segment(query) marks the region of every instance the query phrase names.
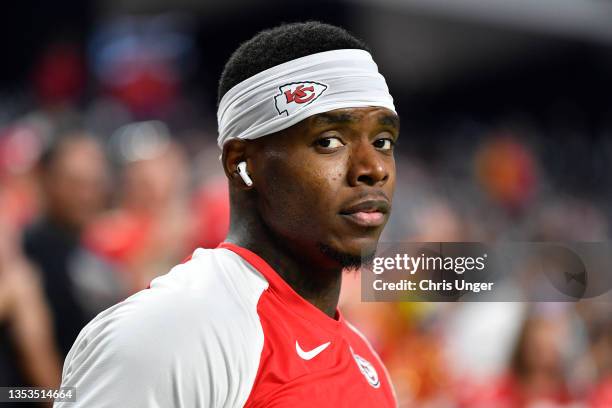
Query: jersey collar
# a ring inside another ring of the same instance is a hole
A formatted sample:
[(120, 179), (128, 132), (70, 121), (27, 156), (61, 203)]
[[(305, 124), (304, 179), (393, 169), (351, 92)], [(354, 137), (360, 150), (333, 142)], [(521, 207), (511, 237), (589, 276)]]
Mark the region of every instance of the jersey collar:
[(223, 242), (217, 247), (230, 250), (238, 255), (242, 258), (265, 277), (269, 284), (268, 290), (272, 290), (282, 301), (293, 307), (294, 310), (303, 317), (324, 327), (332, 331), (338, 330), (343, 325), (343, 317), (337, 307), (335, 319), (328, 316), (297, 293), (265, 260), (255, 253), (245, 248), (229, 242)]

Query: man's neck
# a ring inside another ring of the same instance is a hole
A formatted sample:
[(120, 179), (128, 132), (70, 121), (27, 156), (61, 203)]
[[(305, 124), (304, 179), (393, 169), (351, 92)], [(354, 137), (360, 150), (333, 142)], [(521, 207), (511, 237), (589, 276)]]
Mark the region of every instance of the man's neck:
[(231, 228), (225, 241), (230, 242), (250, 250), (266, 261), (285, 281), (295, 291), (302, 297), (330, 317), (335, 318), (342, 280), (342, 268), (324, 268), (308, 262), (295, 256), (286, 246), (278, 244), (279, 238), (275, 239), (268, 230), (257, 223), (249, 223), (248, 229), (243, 225), (238, 228)]

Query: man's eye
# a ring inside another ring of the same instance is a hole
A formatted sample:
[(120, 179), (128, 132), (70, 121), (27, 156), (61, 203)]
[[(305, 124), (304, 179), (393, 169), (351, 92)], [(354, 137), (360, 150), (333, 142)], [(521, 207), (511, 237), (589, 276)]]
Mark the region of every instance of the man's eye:
[(343, 144), (341, 140), (335, 137), (328, 137), (320, 139), (316, 142), (318, 146), (325, 148), (337, 148), (343, 146)]
[(392, 139), (385, 138), (383, 139), (379, 139), (374, 142), (374, 146), (379, 149), (384, 150), (389, 150), (393, 147), (394, 143)]

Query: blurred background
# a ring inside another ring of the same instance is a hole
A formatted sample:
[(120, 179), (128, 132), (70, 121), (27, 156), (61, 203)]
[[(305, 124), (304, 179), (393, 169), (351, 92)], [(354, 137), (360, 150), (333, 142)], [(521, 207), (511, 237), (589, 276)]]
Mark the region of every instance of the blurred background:
[[(216, 85), (225, 62), (235, 48), (259, 30), (283, 23), (313, 19), (340, 25), (366, 41), (388, 83), (403, 124), (397, 152), (398, 182), (392, 219), (385, 232), (385, 240), (428, 241), (609, 241), (612, 194), (612, 2), (600, 0), (435, 0), (255, 1), (137, 0), (36, 2), (24, 0), (4, 5), (0, 38), (0, 386), (57, 386), (63, 360), (82, 327), (100, 311), (134, 293), (187, 256), (195, 247), (214, 247), (224, 238), (228, 223), (228, 196), (216, 145)], [(347, 274), (341, 300), (345, 315), (369, 337), (388, 367), (402, 407), (612, 407), (612, 304), (603, 302), (553, 303), (360, 303), (359, 275)]]

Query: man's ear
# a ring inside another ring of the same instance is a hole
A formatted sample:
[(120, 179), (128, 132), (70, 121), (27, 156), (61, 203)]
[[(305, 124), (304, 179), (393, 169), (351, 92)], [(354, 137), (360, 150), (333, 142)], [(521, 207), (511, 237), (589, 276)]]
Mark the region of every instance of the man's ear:
[(243, 178), (240, 176), (238, 167), (239, 163), (244, 162), (246, 163), (245, 171), (252, 182), (252, 174), (248, 171), (252, 166), (251, 161), (248, 156), (247, 151), (247, 142), (243, 140), (234, 139), (225, 143), (221, 159), (224, 171), (231, 185), (236, 188), (243, 190), (248, 190), (254, 187), (248, 185)]

